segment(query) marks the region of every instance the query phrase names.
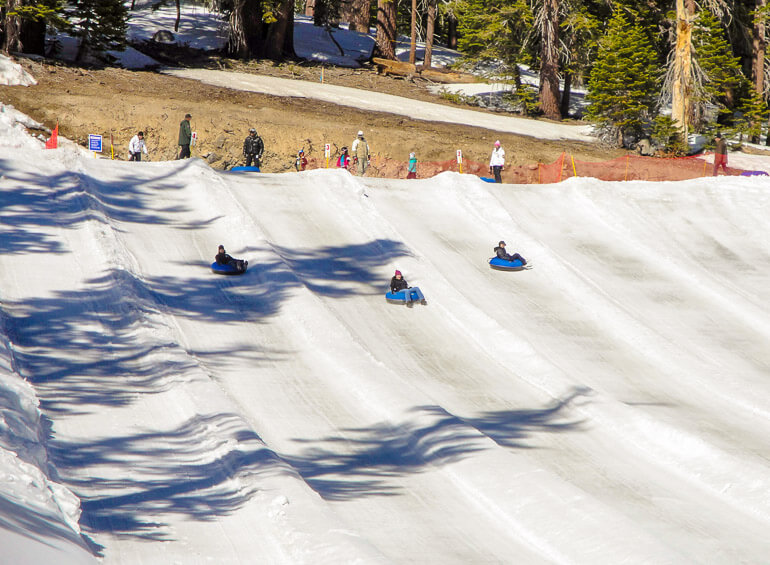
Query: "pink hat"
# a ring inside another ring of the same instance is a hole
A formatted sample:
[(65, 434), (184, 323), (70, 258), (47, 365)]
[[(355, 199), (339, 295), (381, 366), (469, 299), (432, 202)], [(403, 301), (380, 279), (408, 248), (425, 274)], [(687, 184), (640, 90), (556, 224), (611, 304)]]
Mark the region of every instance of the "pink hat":
[(400, 270), (395, 270), (395, 275), (400, 275), (402, 274)]
[(494, 144), (496, 147), (501, 145), (500, 141), (498, 139)]

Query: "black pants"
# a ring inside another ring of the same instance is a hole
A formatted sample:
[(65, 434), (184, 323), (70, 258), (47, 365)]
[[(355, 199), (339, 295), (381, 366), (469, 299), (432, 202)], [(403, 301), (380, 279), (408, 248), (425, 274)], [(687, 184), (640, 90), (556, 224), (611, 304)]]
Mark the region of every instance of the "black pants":
[(246, 156), (245, 154), (245, 159), (246, 165), (247, 167), (252, 166), (252, 161), (254, 164), (254, 166), (260, 168), (260, 159), (257, 155), (253, 154), (247, 154)]
[(190, 145), (188, 144), (186, 145), (180, 145), (180, 150), (179, 154), (178, 159), (183, 159), (188, 158), (191, 156), (190, 149)]
[(130, 153), (130, 156), (129, 161), (135, 161), (140, 162), (141, 160), (141, 152), (138, 152), (134, 153)]
[(492, 169), (494, 174), (495, 182), (498, 183), (502, 183), (501, 175), (502, 167), (503, 166), (493, 166)]

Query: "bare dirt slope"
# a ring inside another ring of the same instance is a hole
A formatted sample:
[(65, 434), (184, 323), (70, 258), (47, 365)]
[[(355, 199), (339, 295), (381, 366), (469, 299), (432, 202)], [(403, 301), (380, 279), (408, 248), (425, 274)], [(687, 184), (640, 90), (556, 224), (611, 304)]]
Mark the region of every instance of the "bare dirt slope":
[[(176, 157), (179, 122), (187, 111), (193, 115), (192, 124), (200, 139), (192, 155), (207, 158), (214, 168), (225, 168), (241, 163), (242, 142), (250, 127), (256, 127), (265, 142), (266, 150), (263, 169), (269, 173), (291, 169), (297, 149), (304, 148), (312, 166), (323, 166), (323, 144), (330, 143), (334, 155), (341, 146), (351, 144), (358, 129), (365, 129), (374, 155), (406, 162), (409, 151), (416, 151), (421, 162), (452, 160), (457, 149), (462, 149), (466, 159), (482, 162), (487, 160), (493, 141), (500, 138), (513, 165), (553, 162), (565, 149), (581, 160), (592, 161), (608, 159), (621, 154), (589, 144), (563, 141), (545, 141), (470, 127), (409, 119), (385, 113), (366, 112), (311, 100), (263, 95), (210, 86), (152, 72), (137, 72), (115, 68), (87, 69), (22, 59), (21, 63), (39, 81), (35, 87), (0, 87), (0, 101), (11, 104), (51, 128), (59, 121), (60, 134), (85, 145), (89, 133), (104, 134), (108, 155), (110, 135), (114, 143), (115, 158), (127, 159), (127, 142), (136, 131), (144, 130), (151, 160), (167, 160)], [(445, 102), (419, 85), (377, 75), (375, 71), (326, 68), (323, 80), (332, 83), (388, 92), (436, 102)], [(254, 64), (237, 66), (240, 71), (247, 70), (308, 80), (321, 72), (291, 65)]]

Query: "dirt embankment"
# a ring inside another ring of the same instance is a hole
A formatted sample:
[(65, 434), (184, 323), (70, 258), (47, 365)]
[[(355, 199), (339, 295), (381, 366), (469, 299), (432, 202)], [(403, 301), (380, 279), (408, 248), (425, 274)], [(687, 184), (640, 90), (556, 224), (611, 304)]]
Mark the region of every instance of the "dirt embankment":
[[(10, 104), (51, 128), (59, 121), (61, 134), (86, 146), (87, 134), (103, 134), (107, 153), (111, 135), (116, 159), (127, 159), (127, 144), (133, 134), (143, 129), (152, 161), (175, 159), (179, 124), (186, 112), (193, 115), (191, 123), (199, 138), (192, 155), (207, 158), (214, 168), (225, 168), (242, 163), (242, 143), (250, 127), (255, 127), (264, 140), (266, 149), (263, 170), (275, 173), (291, 169), (297, 151), (303, 147), (312, 167), (324, 165), (324, 143), (332, 144), (332, 159), (342, 146), (351, 144), (358, 129), (364, 129), (373, 153), (382, 159), (406, 162), (410, 151), (415, 151), (421, 163), (453, 160), (457, 149), (462, 149), (465, 159), (486, 163), (494, 139), (501, 139), (512, 166), (552, 162), (564, 151), (572, 152), (576, 159), (591, 161), (603, 160), (623, 154), (585, 143), (541, 140), (465, 126), (415, 120), (385, 113), (367, 112), (313, 100), (262, 95), (212, 86), (151, 72), (137, 72), (114, 68), (87, 69), (23, 60), (22, 65), (39, 81), (35, 87), (0, 87), (0, 101)], [(384, 90), (421, 99), (441, 100), (422, 87), (400, 80), (381, 77), (368, 70), (325, 69), (325, 81), (374, 90)], [(290, 75), (304, 78), (309, 71), (293, 67)], [(252, 72), (270, 72), (270, 67), (251, 66)], [(287, 75), (287, 68), (273, 68), (272, 74)]]

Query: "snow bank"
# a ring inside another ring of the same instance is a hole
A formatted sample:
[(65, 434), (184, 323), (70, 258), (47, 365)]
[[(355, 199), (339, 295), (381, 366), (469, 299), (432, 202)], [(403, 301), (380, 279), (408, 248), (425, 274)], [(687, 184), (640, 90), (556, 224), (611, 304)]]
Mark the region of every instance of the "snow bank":
[(0, 55), (0, 84), (5, 85), (14, 86), (12, 85), (28, 86), (37, 84), (36, 80), (18, 64), (13, 62), (13, 61), (4, 55)]

